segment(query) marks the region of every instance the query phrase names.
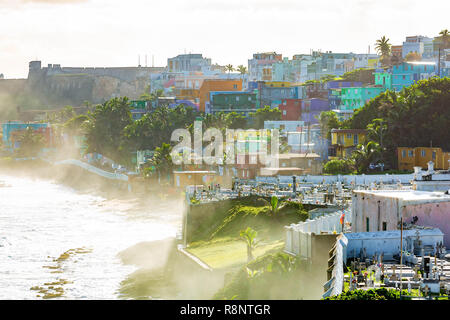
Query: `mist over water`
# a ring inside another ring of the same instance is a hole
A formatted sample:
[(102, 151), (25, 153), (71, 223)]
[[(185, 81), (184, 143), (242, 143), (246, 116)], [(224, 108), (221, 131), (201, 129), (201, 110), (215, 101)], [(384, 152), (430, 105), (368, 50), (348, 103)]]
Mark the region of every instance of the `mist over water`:
[[(167, 209), (160, 205), (135, 207), (126, 201), (108, 200), (98, 196), (78, 193), (70, 188), (50, 182), (0, 175), (0, 299), (41, 299), (30, 288), (63, 279), (69, 282), (64, 287), (64, 295), (57, 299), (116, 299), (121, 298), (118, 292), (120, 282), (138, 268), (124, 265), (117, 256), (119, 252), (141, 242), (164, 239), (175, 236), (180, 224), (180, 209), (168, 202)], [(60, 269), (55, 269), (55, 260), (68, 250), (82, 248), (87, 252), (72, 255), (58, 263)]]

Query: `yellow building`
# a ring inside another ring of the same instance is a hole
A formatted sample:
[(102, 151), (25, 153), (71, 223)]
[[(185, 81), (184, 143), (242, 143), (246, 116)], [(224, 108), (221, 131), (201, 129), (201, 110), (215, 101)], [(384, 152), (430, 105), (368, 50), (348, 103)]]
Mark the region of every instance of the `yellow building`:
[(399, 170), (414, 170), (413, 168), (416, 166), (421, 167), (425, 170), (428, 166), (428, 162), (431, 161), (434, 163), (434, 168), (437, 169), (448, 170), (449, 166), (450, 152), (443, 152), (441, 148), (435, 147), (418, 147), (414, 148), (408, 147), (397, 147), (398, 167)]
[(354, 151), (358, 144), (363, 144), (366, 139), (366, 131), (362, 129), (331, 129), (331, 148), (329, 156), (329, 160), (336, 159), (340, 159), (349, 158), (352, 152)]
[(293, 86), (293, 83), (284, 81), (266, 81), (265, 84), (266, 87), (274, 87), (278, 88), (289, 87)]

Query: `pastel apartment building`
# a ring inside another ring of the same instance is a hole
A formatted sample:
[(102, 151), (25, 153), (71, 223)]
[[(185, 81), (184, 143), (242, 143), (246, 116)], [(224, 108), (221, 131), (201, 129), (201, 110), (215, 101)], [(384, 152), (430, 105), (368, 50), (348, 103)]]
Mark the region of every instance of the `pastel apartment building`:
[(249, 81), (272, 81), (272, 69), (274, 63), (282, 61), (282, 55), (275, 52), (267, 52), (265, 53), (259, 53), (253, 54), (253, 58), (248, 60), (248, 65)]
[(175, 57), (168, 59), (167, 66), (167, 70), (170, 72), (196, 71), (203, 71), (210, 70), (211, 66), (211, 59), (202, 57), (202, 54), (182, 54)]

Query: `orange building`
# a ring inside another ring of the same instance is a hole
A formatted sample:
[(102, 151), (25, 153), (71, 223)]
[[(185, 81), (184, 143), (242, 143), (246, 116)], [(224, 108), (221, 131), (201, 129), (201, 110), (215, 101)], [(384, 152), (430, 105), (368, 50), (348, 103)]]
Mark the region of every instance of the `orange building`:
[(176, 89), (176, 97), (177, 99), (186, 100), (190, 100), (196, 102), (194, 103), (199, 103), (199, 89), (192, 89), (186, 88), (182, 88), (180, 89)]
[(217, 91), (242, 91), (242, 79), (209, 79), (205, 80), (200, 88), (199, 97), (200, 102), (199, 107), (199, 111), (204, 112), (206, 108), (206, 104), (209, 103), (210, 97), (210, 92)]
[(435, 147), (418, 147), (414, 148), (406, 147), (397, 147), (398, 161), (398, 170), (414, 170), (414, 166), (422, 167), (422, 169), (426, 169), (428, 166), (428, 162), (431, 161), (434, 163), (434, 168), (439, 169), (448, 170), (449, 166), (450, 152), (443, 152), (441, 148)]

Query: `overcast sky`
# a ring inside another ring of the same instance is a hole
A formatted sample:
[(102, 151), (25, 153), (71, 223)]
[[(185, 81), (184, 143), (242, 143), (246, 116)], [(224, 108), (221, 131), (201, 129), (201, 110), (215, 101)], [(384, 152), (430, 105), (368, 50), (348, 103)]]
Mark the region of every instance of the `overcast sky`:
[(320, 49), (324, 51), (366, 53), (369, 45), (373, 54), (375, 41), (385, 34), (392, 44), (401, 44), (405, 36), (414, 35), (436, 36), (442, 29), (449, 28), (450, 1), (445, 0), (275, 0), (51, 0), (0, 0), (0, 72), (7, 78), (22, 78), (27, 76), (29, 61), (39, 59), (43, 64), (58, 63), (64, 66), (134, 66), (138, 64), (138, 55), (141, 55), (141, 64), (145, 66), (145, 54), (150, 67), (153, 54), (155, 66), (165, 66), (168, 58), (185, 52), (200, 53), (220, 64), (247, 65), (247, 60), (256, 52), (275, 51), (291, 58), (294, 54), (309, 53), (310, 49)]

